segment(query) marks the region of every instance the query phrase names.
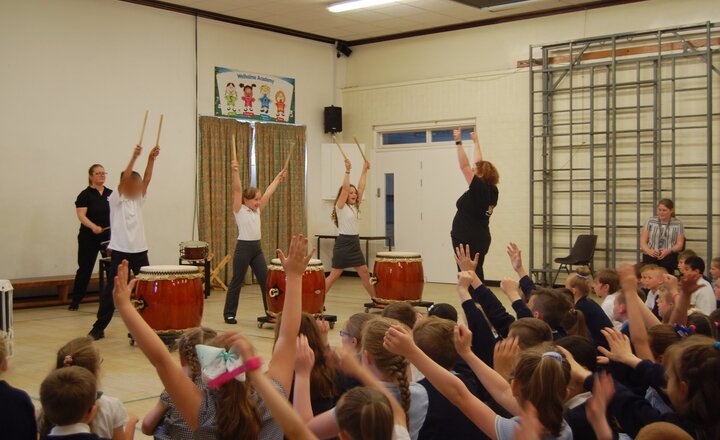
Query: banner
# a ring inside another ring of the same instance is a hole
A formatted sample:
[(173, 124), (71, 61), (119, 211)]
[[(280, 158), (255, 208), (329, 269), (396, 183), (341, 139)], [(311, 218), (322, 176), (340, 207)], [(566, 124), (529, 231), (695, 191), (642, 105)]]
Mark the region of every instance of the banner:
[(266, 121), (295, 123), (295, 79), (247, 72), (221, 67), (215, 67), (215, 116), (241, 117), (247, 119), (256, 119)]

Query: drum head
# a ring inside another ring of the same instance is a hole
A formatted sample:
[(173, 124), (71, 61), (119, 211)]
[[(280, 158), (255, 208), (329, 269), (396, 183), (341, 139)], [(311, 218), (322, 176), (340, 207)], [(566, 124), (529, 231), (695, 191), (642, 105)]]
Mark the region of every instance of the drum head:
[(274, 258), (272, 259), (271, 260), (271, 264), (274, 265), (281, 266), (281, 262), (279, 258)]
[(201, 248), (208, 247), (208, 243), (203, 241), (185, 241), (180, 243), (181, 248), (182, 247), (195, 248)]
[(187, 265), (158, 265), (154, 266), (144, 266), (140, 268), (140, 273), (145, 274), (191, 274), (199, 272), (199, 268), (195, 266)]
[[(313, 266), (322, 266), (322, 261), (318, 259), (311, 259), (308, 264), (308, 267)], [(271, 260), (271, 265), (278, 266), (282, 266), (281, 262), (279, 258), (274, 258), (272, 259)]]
[(376, 252), (376, 258), (420, 258), (421, 254), (417, 252), (413, 252), (391, 251)]

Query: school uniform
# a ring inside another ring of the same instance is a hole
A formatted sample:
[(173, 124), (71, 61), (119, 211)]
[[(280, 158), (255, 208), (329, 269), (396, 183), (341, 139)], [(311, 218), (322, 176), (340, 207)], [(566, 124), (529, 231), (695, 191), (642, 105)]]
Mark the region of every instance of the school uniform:
[(238, 229), (238, 236), (233, 261), (233, 276), (226, 296), (223, 314), (225, 318), (232, 318), (236, 317), (240, 292), (249, 266), (258, 281), (263, 296), (265, 290), (267, 275), (267, 264), (261, 246), (261, 215), (260, 208), (254, 211), (243, 204), (234, 215)]
[(576, 309), (582, 312), (585, 318), (587, 328), (594, 343), (605, 348), (609, 348), (608, 343), (605, 337), (602, 333), (602, 329), (614, 327), (613, 323), (600, 306), (593, 300), (589, 299), (586, 297), (582, 297), (576, 301), (575, 306)]
[(50, 431), (49, 435), (44, 438), (47, 440), (100, 440), (104, 438), (97, 435), (98, 434), (91, 433), (88, 425), (84, 423), (76, 423), (76, 424), (65, 426), (59, 426), (55, 427)]
[(28, 394), (22, 390), (14, 388), (4, 381), (0, 380), (0, 427), (2, 434), (0, 437), (22, 440), (35, 440), (37, 436), (37, 427), (35, 417), (35, 409)]
[(656, 289), (655, 291), (651, 290), (650, 289), (647, 293), (645, 304), (652, 312), (658, 319), (662, 321), (662, 319), (659, 315), (657, 300), (659, 293)]
[(140, 268), (149, 265), (148, 250), (145, 234), (142, 208), (146, 200), (145, 196), (131, 199), (115, 191), (108, 198), (110, 209), (110, 218), (111, 236), (108, 248), (111, 249), (111, 260), (106, 287), (100, 296), (100, 303), (97, 314), (97, 318), (89, 335), (97, 339), (104, 336), (104, 331), (111, 320), (115, 309), (112, 294), (114, 286), (113, 281), (117, 273), (117, 269), (123, 260), (127, 260), (131, 271), (136, 275), (140, 272)]
[(359, 235), (359, 213), (356, 207), (346, 203), (342, 208), (336, 206), (335, 210), (337, 218), (338, 237), (336, 238), (333, 250), (332, 265), (332, 269), (342, 269), (362, 266), (366, 265), (366, 261), (360, 246)]
[(713, 289), (710, 283), (703, 278), (700, 278), (696, 284), (701, 287), (693, 293), (690, 300), (691, 306), (694, 310), (691, 311), (699, 311), (707, 315), (711, 314), (716, 308), (716, 300)]
[[(102, 243), (110, 239), (110, 231), (106, 230), (99, 234), (95, 234), (92, 230), (81, 223), (77, 237), (78, 243), (78, 253), (77, 258), (78, 268), (76, 272), (72, 293), (72, 308), (76, 307), (84, 298), (94, 268), (98, 253), (102, 250)], [(103, 187), (103, 192), (89, 186), (76, 197), (75, 208), (86, 208), (86, 217), (97, 226), (104, 228), (110, 226), (110, 209), (108, 198), (112, 193), (111, 189)]]
[(456, 203), (457, 211), (452, 224), (451, 237), (454, 248), (461, 244), (470, 246), (470, 256), (479, 253), (479, 260), (476, 270), (478, 277), (484, 281), (483, 263), (491, 243), (491, 236), (489, 228), (490, 217), (498, 201), (498, 190), (496, 186), (489, 185), (474, 175), (467, 191), (460, 196)]

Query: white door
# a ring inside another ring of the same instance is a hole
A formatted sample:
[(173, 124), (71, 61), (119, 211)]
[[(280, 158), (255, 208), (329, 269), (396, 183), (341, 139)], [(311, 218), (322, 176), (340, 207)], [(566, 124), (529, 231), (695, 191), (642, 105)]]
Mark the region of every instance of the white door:
[(458, 166), (455, 145), (444, 148), (427, 149), (422, 151), (421, 175), (422, 227), (421, 235), (425, 277), (428, 281), (442, 283), (455, 283), (457, 279), (457, 271), (453, 256), (453, 250), (450, 235), (452, 221), (456, 211), (455, 203), (457, 199), (467, 188), (465, 180)]

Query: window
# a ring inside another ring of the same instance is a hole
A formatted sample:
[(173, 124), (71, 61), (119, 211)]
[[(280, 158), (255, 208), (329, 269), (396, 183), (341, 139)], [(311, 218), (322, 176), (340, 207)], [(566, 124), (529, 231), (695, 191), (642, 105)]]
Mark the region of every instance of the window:
[(451, 143), (454, 141), (453, 132), (458, 126), (461, 127), (462, 137), (462, 141), (471, 141), (470, 133), (475, 129), (467, 121), (463, 124), (450, 124), (446, 122), (442, 126), (438, 126), (420, 129), (391, 129), (380, 131), (381, 148), (414, 147), (428, 147)]

